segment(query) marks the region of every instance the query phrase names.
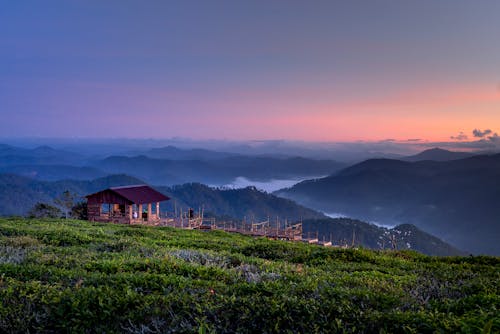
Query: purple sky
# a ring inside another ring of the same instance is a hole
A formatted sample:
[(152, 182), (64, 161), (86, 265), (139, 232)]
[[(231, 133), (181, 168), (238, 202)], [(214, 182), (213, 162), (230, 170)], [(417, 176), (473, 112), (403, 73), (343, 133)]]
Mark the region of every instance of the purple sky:
[(0, 137), (177, 137), (227, 139), (291, 139), (317, 141), (338, 141), (398, 139), (450, 140), (461, 132), (470, 134), (473, 129), (492, 129), (491, 135), (500, 130), (500, 1), (286, 1), (49, 1), (11, 1), (2, 3), (0, 13)]

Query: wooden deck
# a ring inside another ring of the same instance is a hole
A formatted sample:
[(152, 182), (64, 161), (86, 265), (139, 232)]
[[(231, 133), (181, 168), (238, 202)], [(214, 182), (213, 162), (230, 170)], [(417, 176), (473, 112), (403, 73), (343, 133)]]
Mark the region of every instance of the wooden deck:
[(215, 218), (207, 218), (202, 215), (196, 215), (189, 217), (188, 215), (178, 216), (177, 217), (170, 213), (163, 213), (159, 218), (155, 215), (148, 220), (147, 218), (130, 219), (124, 215), (106, 213), (92, 219), (95, 221), (123, 224), (165, 226), (184, 229), (213, 230), (219, 230), (231, 233), (236, 233), (256, 237), (263, 237), (276, 240), (297, 241), (321, 245), (327, 247), (339, 247), (328, 241), (320, 241), (316, 232), (312, 234), (303, 235), (302, 223), (290, 223), (281, 221), (272, 222), (268, 220), (259, 222), (247, 222), (243, 221), (237, 222), (216, 221)]

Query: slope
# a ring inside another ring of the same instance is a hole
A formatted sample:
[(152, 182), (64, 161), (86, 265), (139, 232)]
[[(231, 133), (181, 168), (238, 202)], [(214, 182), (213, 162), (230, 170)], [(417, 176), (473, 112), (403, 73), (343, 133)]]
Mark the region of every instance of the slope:
[(476, 253), (500, 254), (500, 227), (498, 219), (500, 215), (500, 154), (477, 156), (465, 159), (441, 162), (430, 161), (412, 162), (383, 159), (369, 160), (345, 169), (334, 175), (321, 179), (305, 181), (291, 188), (275, 192), (281, 196), (292, 199), (304, 205), (325, 212), (341, 212), (351, 217), (369, 221), (376, 221), (395, 225), (403, 223), (413, 224), (463, 249)]
[(498, 278), (500, 259), (492, 257), (467, 257), (435, 258), (407, 251), (375, 251), (348, 249), (335, 249), (291, 242), (273, 241), (214, 231), (208, 232), (139, 226), (89, 223), (84, 221), (0, 219), (0, 333), (50, 333), (71, 332), (120, 333), (362, 333), (442, 333), (499, 333), (498, 307), (500, 303)]

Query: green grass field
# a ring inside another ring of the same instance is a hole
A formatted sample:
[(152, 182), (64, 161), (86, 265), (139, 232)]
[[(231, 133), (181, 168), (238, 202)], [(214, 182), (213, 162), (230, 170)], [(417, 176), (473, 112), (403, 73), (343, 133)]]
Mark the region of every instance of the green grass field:
[(500, 333), (500, 257), (431, 257), (408, 251), (377, 251), (349, 249), (333, 249), (299, 243), (266, 240), (214, 231), (208, 232), (137, 226), (125, 226), (70, 220), (30, 220), (14, 219), (0, 219), (0, 332), (13, 333), (93, 332), (158, 333), (359, 333), (435, 333)]

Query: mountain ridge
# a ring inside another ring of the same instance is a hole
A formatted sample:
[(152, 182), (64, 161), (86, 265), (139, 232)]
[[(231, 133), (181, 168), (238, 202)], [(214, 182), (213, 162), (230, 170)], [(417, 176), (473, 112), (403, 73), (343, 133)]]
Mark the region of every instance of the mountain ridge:
[(438, 162), (432, 161), (407, 162), (398, 160), (384, 159), (368, 160), (342, 170), (335, 174), (319, 179), (304, 181), (290, 188), (275, 192), (275, 194), (292, 199), (306, 206), (325, 212), (342, 212), (351, 217), (369, 221), (380, 221), (390, 225), (409, 223), (430, 232), (459, 247), (477, 253), (500, 254), (500, 248), (497, 244), (500, 228), (496, 222), (500, 214), (498, 203), (500, 199), (500, 153), (490, 155), (479, 155), (463, 159)]
[[(161, 210), (173, 212), (175, 207), (178, 211), (181, 207), (186, 212), (188, 208), (201, 209), (208, 215), (232, 221), (258, 221), (279, 219), (291, 222), (304, 220), (305, 232), (309, 227), (314, 229), (315, 222), (328, 222), (332, 224), (339, 221), (328, 217), (323, 214), (298, 204), (288, 199), (281, 198), (258, 190), (254, 187), (249, 187), (242, 189), (226, 189), (214, 188), (198, 183), (191, 183), (172, 187), (158, 186), (154, 188), (173, 199), (161, 204)], [(23, 215), (34, 205), (38, 202), (53, 204), (53, 200), (63, 192), (68, 191), (82, 197), (88, 194), (114, 186), (142, 184), (142, 180), (124, 175), (113, 175), (89, 181), (76, 181), (68, 180), (51, 182), (41, 181), (15, 175), (0, 174), (0, 215)], [(371, 247), (382, 248), (376, 245), (377, 238), (386, 233), (393, 233), (388, 229), (380, 228), (367, 223), (351, 221), (350, 223), (358, 226), (358, 234), (367, 236), (361, 245), (365, 247)], [(456, 255), (461, 254), (458, 250), (453, 251), (451, 247), (441, 241), (432, 253), (429, 244), (425, 247), (419, 246), (416, 250), (436, 255)], [(428, 239), (427, 233), (421, 231), (421, 235)], [(350, 220), (343, 219), (344, 224)], [(339, 235), (339, 229), (334, 232)]]
[(456, 151), (452, 151), (444, 149), (437, 147), (428, 149), (414, 155), (405, 157), (400, 160), (413, 162), (420, 161), (428, 160), (437, 161), (444, 161), (457, 160), (467, 158), (477, 155), (479, 153), (464, 152)]

